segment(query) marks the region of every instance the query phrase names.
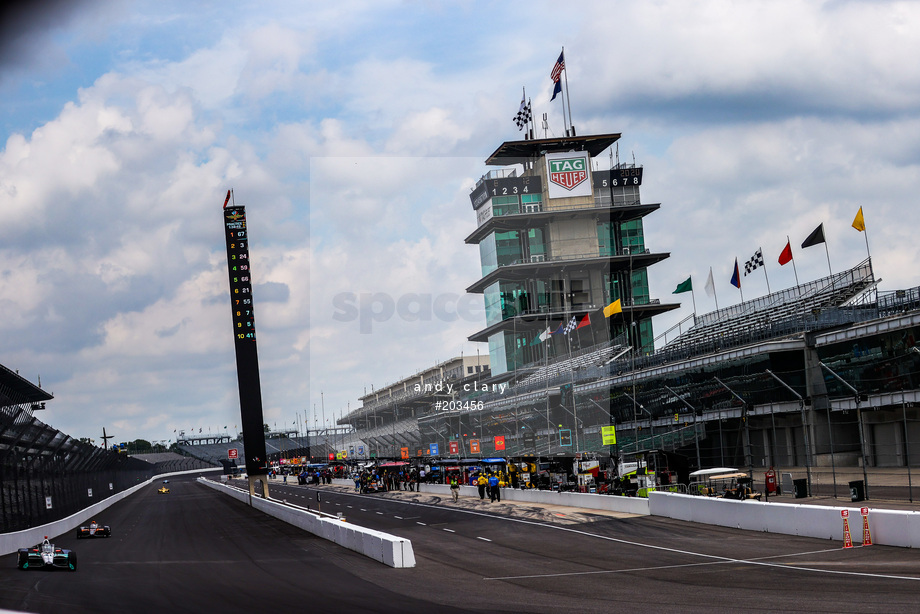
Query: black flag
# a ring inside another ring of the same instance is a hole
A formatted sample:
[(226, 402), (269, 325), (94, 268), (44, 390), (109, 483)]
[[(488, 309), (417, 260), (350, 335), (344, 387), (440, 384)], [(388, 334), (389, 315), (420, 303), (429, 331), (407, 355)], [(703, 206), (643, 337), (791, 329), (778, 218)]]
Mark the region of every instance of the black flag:
[(805, 240), (802, 244), (802, 249), (809, 247), (822, 243), (825, 243), (825, 238), (823, 228), (823, 223), (821, 223)]

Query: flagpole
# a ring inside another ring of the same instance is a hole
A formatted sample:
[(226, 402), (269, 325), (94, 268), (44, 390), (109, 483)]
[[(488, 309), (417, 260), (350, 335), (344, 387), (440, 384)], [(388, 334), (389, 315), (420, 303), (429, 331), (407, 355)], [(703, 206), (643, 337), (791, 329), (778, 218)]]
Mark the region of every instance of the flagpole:
[(693, 306), (693, 313), (694, 325), (696, 324), (697, 310), (696, 304), (695, 301), (695, 291), (692, 286), (692, 280), (691, 282), (691, 295)]
[[(798, 286), (799, 282), (797, 274), (797, 270), (794, 257), (793, 256), (792, 260), (794, 271), (796, 282), (796, 286)], [(791, 252), (791, 242), (788, 234), (787, 236), (787, 243), (790, 247), (790, 254)]]
[[(522, 102), (525, 106), (524, 108), (526, 109), (526, 86), (522, 86)], [(525, 141), (527, 138), (527, 136), (530, 130), (530, 123), (529, 120), (525, 126)]]
[(566, 116), (566, 111), (567, 105), (565, 92), (563, 92), (561, 97), (563, 108), (563, 119), (564, 123), (565, 135), (568, 136), (569, 130), (567, 121)]
[[(565, 96), (568, 100), (568, 105), (569, 127), (572, 131), (574, 133), (574, 130), (572, 125), (570, 100), (567, 79), (567, 68), (563, 68), (565, 75)], [(564, 47), (563, 45), (562, 50), (563, 60), (564, 58)], [(567, 134), (568, 137), (568, 131)], [(571, 136), (575, 135), (573, 134)]]
[(829, 268), (829, 275), (833, 275), (830, 261), (829, 256), (829, 249), (828, 249), (826, 240), (825, 239), (824, 243), (826, 251), (827, 260)]
[(530, 134), (530, 140), (534, 140), (535, 136), (534, 131), (535, 133), (535, 122), (533, 116), (532, 101), (528, 98), (528, 106), (530, 118), (530, 126), (529, 130)]
[[(771, 292), (769, 281), (766, 270), (765, 262), (764, 260), (764, 264), (763, 268), (766, 282), (768, 290), (768, 294), (772, 293)], [(762, 246), (760, 246), (759, 249), (762, 258)]]

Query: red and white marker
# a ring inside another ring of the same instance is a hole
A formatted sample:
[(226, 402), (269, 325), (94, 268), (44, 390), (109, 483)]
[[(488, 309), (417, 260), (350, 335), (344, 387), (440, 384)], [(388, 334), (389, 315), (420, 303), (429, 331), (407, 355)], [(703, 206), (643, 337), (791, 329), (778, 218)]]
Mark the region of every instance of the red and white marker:
[(869, 509), (866, 507), (861, 507), (861, 513), (863, 520), (863, 537), (862, 546), (868, 546), (872, 545), (870, 530), (868, 520)]
[(843, 509), (845, 510), (841, 510), (841, 516), (843, 520), (844, 534), (844, 547), (845, 549), (853, 547), (852, 539), (848, 522), (848, 518), (849, 510)]

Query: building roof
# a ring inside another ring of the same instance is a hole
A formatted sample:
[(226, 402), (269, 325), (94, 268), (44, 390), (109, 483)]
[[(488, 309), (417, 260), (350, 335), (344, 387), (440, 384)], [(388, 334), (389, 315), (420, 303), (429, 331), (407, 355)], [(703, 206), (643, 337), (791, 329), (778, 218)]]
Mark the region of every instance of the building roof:
[(493, 152), (486, 161), (486, 165), (499, 166), (507, 166), (525, 162), (550, 152), (577, 151), (587, 151), (593, 157), (600, 154), (621, 137), (619, 133), (598, 135), (562, 137), (543, 139), (537, 139), (517, 141), (506, 141)]
[(53, 399), (53, 396), (43, 390), (4, 366), (0, 365), (0, 407), (3, 407), (25, 403), (37, 403)]

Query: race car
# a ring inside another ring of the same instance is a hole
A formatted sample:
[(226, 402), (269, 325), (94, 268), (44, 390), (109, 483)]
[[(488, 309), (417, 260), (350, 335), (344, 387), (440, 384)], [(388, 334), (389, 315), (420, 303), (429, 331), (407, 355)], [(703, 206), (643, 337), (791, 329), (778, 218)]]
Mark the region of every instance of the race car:
[(68, 569), (75, 572), (77, 565), (76, 553), (71, 550), (58, 548), (51, 544), (46, 536), (42, 543), (29, 548), (19, 548), (17, 566), (22, 570), (33, 569)]
[(165, 494), (169, 493), (169, 488), (163, 486), (156, 491), (161, 494)]
[(111, 537), (111, 530), (109, 526), (99, 524), (94, 520), (87, 526), (83, 526), (79, 527), (76, 535), (76, 539), (96, 537)]

